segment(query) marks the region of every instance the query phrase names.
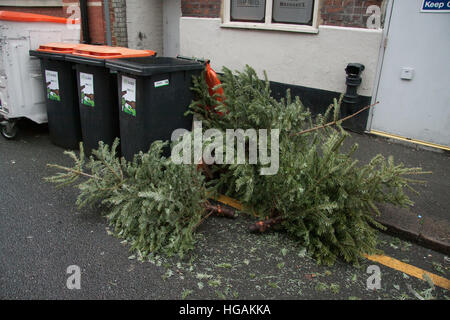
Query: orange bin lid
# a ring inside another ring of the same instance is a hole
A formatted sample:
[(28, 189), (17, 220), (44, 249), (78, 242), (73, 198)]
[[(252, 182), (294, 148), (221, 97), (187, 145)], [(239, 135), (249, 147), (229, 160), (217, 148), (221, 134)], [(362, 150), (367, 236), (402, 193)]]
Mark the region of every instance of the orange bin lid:
[(74, 48), (80, 44), (74, 43), (68, 43), (56, 42), (54, 43), (49, 43), (44, 45), (40, 45), (37, 51), (53, 53), (72, 54)]
[(10, 11), (0, 11), (0, 20), (12, 21), (21, 22), (45, 22), (65, 24), (78, 24), (81, 22), (77, 19), (70, 19), (45, 15), (36, 14), (20, 12)]
[(73, 50), (72, 54), (77, 56), (81, 56), (90, 58), (103, 59), (129, 58), (138, 57), (145, 57), (152, 56), (156, 54), (156, 52), (151, 50), (138, 50), (121, 47), (102, 46), (94, 45), (78, 44)]

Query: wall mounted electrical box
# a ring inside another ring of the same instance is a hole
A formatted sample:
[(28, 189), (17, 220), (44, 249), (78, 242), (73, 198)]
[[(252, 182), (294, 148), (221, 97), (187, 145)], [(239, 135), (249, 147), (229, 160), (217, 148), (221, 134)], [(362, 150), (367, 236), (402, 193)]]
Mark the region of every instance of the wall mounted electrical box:
[(413, 77), (414, 73), (414, 69), (409, 67), (402, 67), (401, 72), (401, 79), (406, 80), (411, 80)]

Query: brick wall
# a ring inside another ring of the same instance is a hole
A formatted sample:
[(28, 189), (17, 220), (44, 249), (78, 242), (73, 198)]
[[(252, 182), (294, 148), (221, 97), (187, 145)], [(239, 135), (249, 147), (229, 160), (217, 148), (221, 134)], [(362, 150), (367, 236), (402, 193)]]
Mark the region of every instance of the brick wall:
[[(88, 0), (88, 8), (87, 8), (89, 23), (89, 30), (91, 39), (91, 43), (96, 44), (106, 44), (106, 31), (104, 23), (104, 14), (103, 1), (99, 0)], [(63, 0), (66, 2), (74, 2), (71, 0)]]
[[(96, 44), (106, 44), (106, 35), (104, 21), (104, 15), (103, 0), (88, 0), (88, 7), (87, 7), (89, 27), (89, 31), (91, 43)], [(66, 16), (70, 16), (71, 14), (69, 7), (74, 6), (79, 7), (79, 0), (63, 0), (64, 11), (66, 14)]]
[(360, 27), (365, 28), (367, 19), (370, 15), (365, 12), (370, 5), (376, 5), (381, 8), (383, 0), (323, 0), (321, 4), (320, 12), (321, 24), (327, 25), (351, 27)]
[(215, 18), (220, 16), (221, 0), (198, 0), (194, 1), (186, 0), (181, 0), (182, 16), (201, 17), (206, 17)]
[[(320, 9), (319, 12), (319, 20), (321, 24), (338, 26), (353, 27), (358, 27), (365, 28), (367, 19), (370, 15), (365, 13), (369, 5), (375, 5), (382, 6), (383, 0), (318, 0)], [(220, 17), (221, 4), (222, 0), (198, 0), (194, 1), (188, 0), (182, 0), (182, 15), (189, 17), (203, 17), (216, 18)]]
[(112, 45), (126, 47), (128, 46), (127, 30), (126, 19), (126, 0), (110, 0), (110, 16), (112, 32)]

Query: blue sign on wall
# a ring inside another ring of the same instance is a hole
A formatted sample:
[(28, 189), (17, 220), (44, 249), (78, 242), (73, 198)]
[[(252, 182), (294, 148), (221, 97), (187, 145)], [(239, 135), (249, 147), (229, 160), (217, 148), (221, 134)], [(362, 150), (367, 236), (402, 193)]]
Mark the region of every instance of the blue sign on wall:
[(450, 12), (450, 0), (424, 0), (422, 6), (421, 11), (424, 12)]

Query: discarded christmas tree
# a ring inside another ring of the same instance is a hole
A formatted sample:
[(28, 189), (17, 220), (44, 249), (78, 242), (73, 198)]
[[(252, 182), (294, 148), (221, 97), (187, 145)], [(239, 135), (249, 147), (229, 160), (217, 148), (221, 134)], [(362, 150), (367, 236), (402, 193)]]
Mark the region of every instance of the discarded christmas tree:
[(203, 76), (195, 79), (193, 89), (199, 97), (189, 108), (203, 123), (204, 130), (211, 128), (222, 129), (279, 129), (279, 171), (274, 175), (260, 175), (263, 164), (252, 165), (248, 164), (213, 165), (211, 169), (216, 173), (216, 178), (210, 182), (217, 192), (224, 193), (242, 201), (247, 211), (259, 215), (262, 221), (252, 229), (263, 231), (276, 223), (293, 237), (315, 257), (319, 263), (333, 264), (338, 257), (357, 264), (362, 255), (376, 253), (376, 231), (371, 226), (384, 228), (373, 219), (379, 212), (376, 204), (388, 203), (398, 206), (405, 206), (413, 204), (404, 191), (411, 188), (410, 183), (421, 182), (407, 176), (425, 173), (419, 168), (405, 168), (402, 164), (396, 165), (391, 156), (386, 160), (381, 154), (372, 159), (368, 165), (361, 166), (352, 157), (358, 146), (353, 146), (349, 152), (342, 152), (341, 147), (349, 134), (342, 129), (339, 114), (340, 101), (335, 100), (326, 113), (315, 117), (303, 106), (299, 98), (292, 99), (288, 90), (285, 98), (278, 101), (272, 97), (267, 76), (264, 81), (259, 80), (255, 71), (247, 65), (244, 71), (234, 74), (227, 68), (223, 68), (222, 85), (225, 94), (222, 100), (210, 97)]
[(214, 211), (214, 206), (208, 205), (203, 175), (198, 172), (195, 165), (177, 165), (165, 157), (161, 156), (162, 150), (167, 143), (158, 141), (152, 144), (149, 152), (136, 155), (133, 162), (127, 162), (116, 155), (118, 138), (110, 148), (101, 142), (98, 150), (94, 150), (91, 158), (86, 161), (82, 144), (80, 144), (80, 154), (79, 158), (74, 152), (65, 151), (75, 162), (74, 167), (70, 168), (57, 165), (48, 165), (62, 171), (52, 177), (46, 178), (47, 181), (62, 185), (76, 184), (80, 191), (77, 201), (78, 206), (102, 204), (102, 211), (113, 228), (116, 235), (127, 240), (131, 245), (131, 250), (137, 251), (140, 256), (146, 256), (150, 253), (177, 254), (181, 256), (193, 248), (196, 240), (195, 231), (207, 214), (207, 210)]

